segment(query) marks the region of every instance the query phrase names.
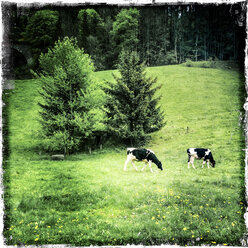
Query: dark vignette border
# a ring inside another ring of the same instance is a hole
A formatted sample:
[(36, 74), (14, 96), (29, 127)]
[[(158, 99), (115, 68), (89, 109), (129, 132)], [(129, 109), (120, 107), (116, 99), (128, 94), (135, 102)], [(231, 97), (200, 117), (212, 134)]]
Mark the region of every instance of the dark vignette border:
[[(198, 1), (177, 0), (177, 2), (163, 1), (156, 2), (156, 0), (152, 0), (143, 2), (133, 1), (132, 0), (112, 1), (105, 0), (105, 2), (96, 0), (91, 2), (84, 1), (84, 3), (78, 2), (73, 3), (69, 2), (43, 2), (27, 3), (23, 0), (22, 6), (33, 8), (41, 8), (45, 6), (71, 6), (69, 7), (78, 6), (76, 7), (85, 6), (107, 6), (105, 5), (123, 7), (136, 6), (159, 6), (171, 4), (175, 5), (190, 4), (231, 4), (231, 14), (235, 17), (237, 24), (241, 27), (246, 26), (246, 36), (244, 40), (242, 40), (244, 49), (243, 60), (240, 66), (244, 74), (244, 80), (245, 84), (241, 90), (243, 93), (240, 100), (245, 102), (243, 106), (245, 111), (241, 112), (240, 125), (242, 125), (244, 129), (245, 141), (245, 147), (243, 150), (245, 153), (245, 176), (244, 174), (245, 182), (245, 195), (246, 203), (248, 203), (248, 96), (248, 80), (247, 76), (248, 68), (248, 42), (247, 38), (248, 30), (247, 20), (248, 16), (247, 5), (247, 1), (216, 0), (216, 3), (205, 1), (204, 0)], [(2, 193), (1, 201), (9, 197), (5, 190), (8, 189), (3, 185), (10, 180), (7, 172), (5, 172), (8, 165), (9, 152), (8, 127), (8, 104), (9, 94), (11, 94), (11, 89), (15, 86), (12, 84), (13, 76), (10, 47), (8, 38), (8, 34), (10, 31), (10, 26), (9, 22), (10, 18), (9, 13), (11, 9), (18, 1), (17, 0), (13, 2), (2, 2), (1, 5), (3, 32), (1, 42), (1, 88), (1, 116), (0, 123), (2, 148), (1, 152), (2, 164), (2, 173), (1, 177), (2, 183), (1, 185)], [(2, 218), (4, 226), (2, 235), (4, 233), (4, 229), (8, 228), (10, 224), (9, 216), (5, 214), (9, 209), (9, 202), (4, 201), (3, 209), (4, 213)], [(248, 209), (247, 207), (244, 217), (247, 231), (241, 239), (242, 246), (248, 246)], [(49, 245), (45, 247), (61, 247), (61, 245)], [(4, 241), (4, 237), (0, 237), (0, 244)]]

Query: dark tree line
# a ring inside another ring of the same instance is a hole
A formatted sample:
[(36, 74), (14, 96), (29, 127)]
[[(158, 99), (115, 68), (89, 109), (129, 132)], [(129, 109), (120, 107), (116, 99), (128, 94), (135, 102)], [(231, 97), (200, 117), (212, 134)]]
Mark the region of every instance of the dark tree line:
[(13, 6), (11, 16), (11, 27), (10, 38), (12, 43), (25, 44), (32, 46), (32, 52), (35, 59), (33, 67), (37, 66), (39, 53), (44, 52), (53, 45), (55, 41), (66, 36), (71, 37), (77, 37), (79, 46), (87, 53), (90, 54), (97, 70), (111, 69), (116, 67), (122, 49), (128, 48), (139, 53), (141, 61), (146, 63), (148, 66), (152, 66), (182, 63), (189, 59), (195, 61), (216, 58), (220, 60), (242, 60), (244, 56), (245, 26), (238, 25), (237, 17), (240, 13), (241, 8), (239, 4), (231, 5), (169, 5), (146, 7), (135, 7), (137, 8), (110, 6), (80, 6), (75, 7), (51, 6), (46, 6), (39, 9), (35, 8), (19, 7)]
[(215, 57), (221, 60), (237, 60), (242, 54), (242, 44), (238, 43), (245, 37), (241, 37), (241, 28), (236, 24), (235, 17), (231, 11), (231, 7), (227, 5), (216, 6), (210, 5), (177, 5), (157, 8), (144, 8), (140, 11), (142, 15), (140, 19), (140, 44), (139, 49), (143, 60), (147, 60), (150, 65), (156, 65), (176, 63), (181, 63), (186, 61), (186, 59), (191, 59), (195, 61), (200, 60), (207, 60), (211, 57)]

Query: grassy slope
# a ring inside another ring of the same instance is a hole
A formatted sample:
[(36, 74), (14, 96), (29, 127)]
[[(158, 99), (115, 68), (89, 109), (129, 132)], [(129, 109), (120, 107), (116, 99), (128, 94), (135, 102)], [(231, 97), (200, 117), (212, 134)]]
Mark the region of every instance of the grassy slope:
[[(46, 244), (67, 243), (79, 245), (94, 245), (157, 244), (165, 243), (180, 244), (220, 244), (237, 245), (245, 230), (243, 218), (244, 207), (243, 184), (244, 165), (242, 149), (244, 145), (239, 124), (240, 106), (240, 80), (238, 72), (229, 70), (192, 68), (181, 66), (149, 67), (148, 74), (157, 78), (163, 85), (161, 92), (162, 97), (161, 104), (165, 111), (167, 124), (162, 130), (154, 134), (148, 147), (154, 150), (163, 164), (164, 171), (160, 172), (154, 167), (155, 173), (151, 174), (148, 168), (142, 173), (134, 171), (129, 164), (127, 172), (123, 173), (123, 166), (126, 156), (126, 150), (119, 148), (96, 151), (91, 154), (76, 154), (61, 162), (50, 161), (48, 156), (39, 153), (36, 137), (39, 125), (37, 121), (38, 108), (36, 104), (38, 97), (36, 81), (17, 81), (15, 90), (8, 96), (9, 136), (10, 153), (6, 167), (6, 202), (8, 207), (5, 234), (9, 244)], [(215, 169), (200, 169), (201, 162), (196, 161), (197, 170), (187, 169), (187, 155), (185, 150), (189, 147), (207, 147), (212, 149), (214, 157), (217, 162)], [(112, 80), (111, 70), (95, 73), (97, 80)], [(143, 164), (138, 164), (139, 169)]]

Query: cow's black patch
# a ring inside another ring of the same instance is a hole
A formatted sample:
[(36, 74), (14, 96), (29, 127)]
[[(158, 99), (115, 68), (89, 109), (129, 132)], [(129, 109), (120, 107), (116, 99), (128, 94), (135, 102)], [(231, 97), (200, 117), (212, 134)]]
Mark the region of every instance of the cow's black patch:
[(206, 154), (208, 150), (209, 149), (199, 148), (195, 148), (195, 152), (196, 152), (199, 159), (201, 159), (206, 156)]

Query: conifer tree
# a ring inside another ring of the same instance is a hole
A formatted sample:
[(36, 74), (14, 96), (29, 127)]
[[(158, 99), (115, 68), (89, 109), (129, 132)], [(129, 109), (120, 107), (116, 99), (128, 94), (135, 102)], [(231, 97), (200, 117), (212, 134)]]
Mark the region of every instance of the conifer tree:
[(139, 16), (139, 10), (135, 8), (123, 8), (118, 14), (114, 23), (113, 24), (113, 29), (111, 32), (113, 39), (118, 50), (120, 51), (123, 49), (128, 49), (137, 50), (137, 45), (139, 41), (138, 38), (138, 28), (139, 24), (138, 20)]
[(137, 51), (139, 41), (138, 37), (139, 19), (139, 10), (135, 8), (124, 8), (117, 14), (116, 19), (113, 23), (113, 27), (111, 32), (110, 32), (112, 40), (113, 48), (113, 50), (115, 54), (116, 59), (114, 60), (114, 64), (118, 63), (118, 60), (122, 50), (128, 50)]
[(78, 25), (78, 40), (79, 46), (83, 48), (86, 53), (90, 55), (92, 60), (94, 61), (94, 65), (96, 69), (103, 69), (104, 67), (104, 55), (105, 51), (103, 51), (103, 45), (101, 41), (103, 34), (103, 21), (99, 14), (93, 9), (84, 9), (80, 10), (77, 17)]
[(114, 78), (116, 82), (114, 83), (109, 82), (109, 87), (105, 89), (108, 97), (106, 107), (107, 117), (107, 125), (109, 132), (130, 145), (142, 145), (147, 139), (150, 133), (158, 130), (162, 128), (164, 124), (163, 117), (164, 119), (163, 113), (158, 105), (160, 97), (155, 97), (155, 92), (162, 86), (156, 84), (157, 78), (153, 79), (146, 76), (144, 64), (141, 64), (137, 52), (125, 50), (121, 53), (118, 67), (121, 77), (118, 77), (113, 74)]
[(97, 94), (99, 91), (91, 76), (93, 69), (93, 65), (88, 55), (83, 52), (83, 50), (78, 48), (75, 39), (66, 37), (61, 41), (56, 42), (54, 48), (49, 50), (46, 54), (42, 54), (39, 59), (41, 73), (37, 76), (41, 83), (41, 99), (39, 103), (42, 129), (43, 145), (50, 151), (62, 151), (66, 154), (79, 149), (84, 142), (91, 137), (93, 132), (102, 128), (101, 121), (103, 115), (98, 107), (101, 101), (101, 94)]

